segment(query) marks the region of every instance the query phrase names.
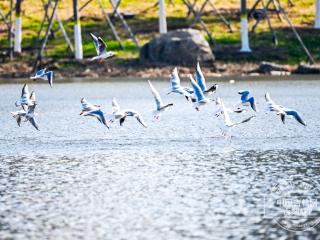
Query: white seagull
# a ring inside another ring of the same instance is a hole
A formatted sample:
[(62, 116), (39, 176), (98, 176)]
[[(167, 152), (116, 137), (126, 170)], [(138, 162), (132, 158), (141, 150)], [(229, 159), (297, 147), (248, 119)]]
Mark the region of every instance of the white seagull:
[(294, 118), (301, 124), (305, 126), (306, 126), (306, 124), (297, 111), (292, 109), (289, 109), (275, 103), (270, 97), (268, 93), (266, 93), (265, 96), (266, 101), (268, 105), (268, 110), (272, 112), (276, 112), (277, 115), (279, 115), (284, 125), (285, 123), (285, 118), (286, 116), (290, 116)]
[(42, 69), (38, 71), (37, 71), (35, 75), (30, 77), (30, 79), (33, 79), (34, 81), (38, 79), (40, 79), (48, 81), (48, 82), (51, 88), (53, 85), (53, 71), (47, 71), (46, 73), (46, 68), (44, 68)]
[(89, 116), (97, 118), (99, 121), (100, 122), (108, 128), (110, 128), (109, 127), (106, 121), (103, 111), (101, 110), (99, 105), (94, 105), (90, 103), (84, 98), (82, 98), (81, 101), (81, 105), (82, 109), (80, 113), (80, 115), (85, 116)]
[(25, 85), (23, 86), (21, 96), (19, 100), (15, 102), (15, 106), (18, 107), (22, 107), (24, 111), (27, 111), (29, 106), (31, 106), (35, 104), (35, 94), (33, 91), (30, 95), (29, 91), (28, 86), (27, 84), (23, 84)]
[(159, 119), (161, 115), (161, 113), (166, 111), (169, 107), (173, 106), (173, 104), (172, 103), (168, 104), (164, 104), (161, 97), (159, 93), (154, 87), (148, 79), (148, 82), (151, 89), (153, 95), (156, 103), (156, 110), (152, 113), (154, 114), (154, 118)]
[(99, 63), (101, 63), (106, 59), (114, 57), (115, 55), (113, 52), (109, 51), (107, 51), (107, 45), (103, 40), (101, 37), (96, 37), (94, 34), (90, 33), (90, 34), (93, 39), (94, 44), (97, 54), (97, 56), (93, 57), (91, 60), (91, 61), (98, 60)]
[(248, 122), (254, 118), (255, 118), (255, 116), (251, 116), (239, 122), (232, 122), (230, 118), (229, 113), (233, 111), (225, 107), (225, 106), (221, 98), (217, 98), (216, 103), (216, 107), (215, 116), (218, 117), (222, 116), (224, 121), (224, 125), (221, 128), (222, 131), (224, 136), (228, 136), (230, 129), (240, 124)]
[(36, 104), (33, 105), (28, 107), (27, 111), (23, 110), (18, 111), (14, 112), (11, 112), (11, 113), (16, 120), (18, 124), (19, 128), (21, 126), (21, 122), (24, 121), (24, 122), (29, 121), (38, 131), (39, 129), (39, 128), (35, 118), (36, 114), (34, 110), (35, 110)]
[(205, 96), (200, 87), (195, 81), (192, 76), (193, 75), (189, 74), (190, 81), (194, 91), (195, 97), (196, 95), (196, 100), (193, 105), (197, 111), (199, 111), (199, 107), (208, 103), (208, 102), (215, 101), (206, 97)]
[(177, 68), (175, 67), (172, 72), (170, 77), (171, 87), (170, 92), (166, 93), (168, 94), (173, 93), (177, 93), (185, 96), (188, 101), (191, 100), (192, 100), (192, 96), (193, 90), (189, 88), (185, 87), (182, 87), (180, 84), (180, 79), (179, 77)]
[(128, 117), (135, 117), (140, 124), (146, 128), (147, 128), (147, 126), (144, 121), (142, 117), (139, 112), (136, 111), (131, 109), (127, 109), (121, 110), (120, 107), (115, 98), (113, 98), (112, 105), (112, 113), (110, 116), (109, 120), (111, 123), (115, 121), (115, 119), (119, 119), (120, 125), (121, 126), (122, 126), (127, 116)]
[(195, 78), (197, 83), (201, 89), (205, 96), (209, 95), (213, 93), (217, 90), (218, 86), (218, 84), (216, 84), (212, 85), (209, 89), (207, 88), (205, 79), (203, 74), (201, 70), (199, 62), (198, 62), (196, 67)]
[(241, 113), (239, 112), (245, 111), (245, 109), (242, 109), (241, 106), (244, 107), (248, 107), (248, 106), (252, 108), (256, 113), (257, 111), (257, 109), (254, 97), (253, 96), (249, 97), (250, 93), (250, 91), (248, 90), (242, 90), (237, 93), (241, 95), (241, 97), (240, 101), (236, 106), (237, 109), (233, 112)]

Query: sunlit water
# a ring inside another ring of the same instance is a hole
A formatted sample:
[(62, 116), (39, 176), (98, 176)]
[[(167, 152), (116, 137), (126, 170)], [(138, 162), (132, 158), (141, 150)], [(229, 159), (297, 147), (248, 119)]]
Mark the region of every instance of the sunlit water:
[[(38, 119), (41, 131), (37, 132), (29, 123), (25, 123), (19, 128), (9, 112), (15, 110), (14, 102), (19, 98), (22, 85), (0, 84), (0, 239), (215, 239), (262, 239), (284, 239), (296, 236), (302, 239), (314, 237), (318, 234), (316, 229), (295, 233), (283, 229), (271, 218), (264, 216), (264, 197), (277, 181), (299, 175), (318, 182), (320, 178), (320, 145), (319, 141), (320, 83), (316, 81), (245, 82), (233, 84), (220, 83), (219, 94), (230, 107), (239, 100), (237, 90), (249, 88), (257, 99), (259, 111), (255, 120), (233, 128), (231, 141), (222, 137), (216, 120), (213, 115), (213, 104), (209, 105), (196, 112), (182, 96), (166, 95), (168, 82), (153, 82), (167, 103), (174, 102), (174, 107), (163, 115), (161, 121), (155, 121), (151, 113), (155, 106), (147, 81), (133, 82), (105, 82), (56, 84), (52, 89), (46, 84), (29, 84), (29, 88), (36, 91)], [(127, 119), (122, 128), (115, 122), (109, 131), (95, 119), (80, 116), (80, 97), (86, 97), (90, 102), (102, 105), (106, 112), (110, 112), (112, 98), (116, 97), (121, 107), (139, 109), (149, 126), (146, 130), (134, 119)], [(277, 115), (264, 113), (266, 107), (263, 95), (267, 90), (276, 102), (299, 110), (308, 125), (304, 127), (293, 120), (288, 120), (285, 126)], [(240, 115), (230, 115), (236, 122), (254, 113), (248, 112)], [(320, 212), (318, 207), (315, 214)]]

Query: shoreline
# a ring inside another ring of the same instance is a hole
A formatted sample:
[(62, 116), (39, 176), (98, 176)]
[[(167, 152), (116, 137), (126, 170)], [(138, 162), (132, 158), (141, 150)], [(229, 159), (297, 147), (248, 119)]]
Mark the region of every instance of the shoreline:
[[(320, 75), (316, 74), (303, 75), (299, 74), (293, 74), (291, 75), (284, 75), (280, 76), (264, 75), (257, 76), (249, 75), (235, 75), (216, 77), (206, 77), (206, 80), (210, 81), (221, 82), (227, 82), (231, 80), (238, 81), (247, 81), (251, 82), (258, 81), (320, 81)], [(161, 81), (159, 82), (165, 81), (169, 81), (169, 78), (161, 77), (141, 77), (129, 76), (127, 77), (113, 77), (83, 78), (79, 77), (59, 78), (55, 79), (55, 84), (72, 83), (77, 83), (100, 82), (139, 82), (144, 80)], [(30, 79), (26, 78), (13, 78), (5, 79), (0, 77), (0, 84), (16, 84), (27, 83), (44, 84), (48, 84), (44, 81), (34, 81)], [(189, 80), (185, 77), (181, 77), (181, 82), (186, 82)]]
[[(107, 62), (100, 64), (86, 60), (79, 61), (65, 60), (60, 61), (50, 60), (40, 66), (54, 71), (54, 78), (56, 82), (99, 81), (118, 80), (133, 81), (139, 79), (143, 79), (164, 80), (169, 79), (172, 70), (175, 66), (156, 65), (154, 64), (142, 65), (136, 60), (126, 62), (121, 64), (112, 62)], [(302, 74), (294, 71), (300, 66), (294, 65), (279, 65), (265, 62), (257, 63), (231, 63), (215, 62), (214, 64), (201, 66), (202, 71), (206, 79), (218, 81), (238, 80), (252, 80), (250, 81), (259, 80), (320, 80), (320, 74), (311, 72)], [(6, 63), (0, 64), (0, 83), (9, 83), (25, 81), (30, 81), (32, 69), (32, 64), (25, 62), (16, 62), (12, 63)], [(186, 79), (188, 74), (194, 74), (194, 67), (186, 66), (178, 66), (179, 75), (182, 80)], [(264, 72), (267, 65), (268, 72)]]

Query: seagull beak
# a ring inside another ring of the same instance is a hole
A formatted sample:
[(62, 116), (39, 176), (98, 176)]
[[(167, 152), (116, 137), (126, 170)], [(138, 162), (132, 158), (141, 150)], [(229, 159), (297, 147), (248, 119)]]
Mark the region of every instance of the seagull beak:
[(83, 111), (78, 115), (83, 115), (84, 112)]

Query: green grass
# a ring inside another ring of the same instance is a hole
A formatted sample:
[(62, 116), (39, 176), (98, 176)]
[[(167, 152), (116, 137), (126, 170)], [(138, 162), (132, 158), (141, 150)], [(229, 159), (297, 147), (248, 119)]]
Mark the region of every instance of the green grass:
[[(239, 54), (240, 45), (239, 0), (233, 0), (227, 1), (215, 0), (216, 6), (227, 19), (231, 22), (234, 32), (230, 33), (217, 16), (209, 11), (211, 7), (207, 8), (203, 19), (212, 33), (216, 43), (214, 50), (217, 61), (234, 62), (243, 62), (272, 61), (280, 63), (296, 64), (308, 60), (302, 48), (285, 22), (280, 22), (276, 16), (272, 14), (272, 24), (278, 34), (279, 46), (274, 46), (272, 42), (272, 35), (269, 31), (267, 21), (262, 21), (256, 30), (256, 34), (250, 34), (250, 43), (253, 53), (249, 55)], [(91, 32), (103, 37), (107, 42), (108, 48), (117, 54), (116, 62), (121, 64), (139, 58), (139, 49), (136, 48), (119, 21), (114, 21), (126, 50), (121, 50), (103, 16), (95, 1), (81, 13), (81, 17), (84, 57), (89, 58), (96, 53), (89, 34)], [(314, 19), (314, 0), (306, 0), (302, 1), (295, 1), (295, 5), (292, 9), (286, 5), (286, 1), (283, 1), (284, 6), (306, 45), (316, 60), (320, 61), (320, 31), (313, 29)], [(137, 14), (135, 18), (127, 20), (135, 33), (140, 47), (158, 34), (157, 8), (152, 8), (155, 1), (144, 1), (143, 5), (139, 0), (125, 0), (121, 6), (122, 12), (132, 12)], [(17, 61), (28, 61), (33, 59), (34, 55), (28, 47), (33, 46), (40, 26), (43, 13), (41, 9), (41, 1), (23, 1), (23, 47), (28, 49), (20, 56), (16, 57)], [(177, 0), (173, 7), (167, 0), (167, 20), (169, 30), (189, 27), (193, 22), (192, 18), (186, 18), (186, 10), (181, 0)], [(63, 38), (61, 31), (57, 31), (54, 38), (50, 38), (46, 48), (45, 57), (56, 59), (73, 57), (73, 53), (69, 50)], [(58, 13), (61, 19), (66, 20), (72, 13), (71, 0), (61, 2)], [(0, 21), (0, 45), (2, 49), (8, 47), (7, 35), (4, 24)], [(73, 43), (73, 22), (69, 22), (64, 24), (67, 32)], [(8, 8), (8, 1), (0, 2), (0, 8), (6, 12)], [(248, 0), (249, 8), (255, 0)], [(52, 29), (57, 29), (58, 25), (55, 21)], [(200, 24), (195, 24), (194, 28), (201, 29)], [(110, 4), (104, 5), (110, 9)], [(80, 7), (85, 1), (81, 0)]]

